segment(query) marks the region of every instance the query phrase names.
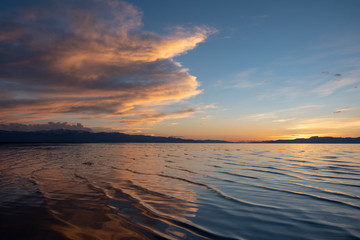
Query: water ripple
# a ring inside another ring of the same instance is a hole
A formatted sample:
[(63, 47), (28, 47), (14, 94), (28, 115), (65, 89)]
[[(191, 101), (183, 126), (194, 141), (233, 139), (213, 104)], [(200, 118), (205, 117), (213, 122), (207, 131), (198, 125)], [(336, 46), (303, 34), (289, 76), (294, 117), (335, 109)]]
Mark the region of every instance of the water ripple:
[(100, 240), (117, 239), (301, 239), (360, 239), (360, 162), (358, 145), (326, 145), (296, 144), (292, 145), (272, 144), (124, 144), (37, 144), (0, 146), (0, 233), (3, 239), (67, 239), (77, 240), (94, 239)]

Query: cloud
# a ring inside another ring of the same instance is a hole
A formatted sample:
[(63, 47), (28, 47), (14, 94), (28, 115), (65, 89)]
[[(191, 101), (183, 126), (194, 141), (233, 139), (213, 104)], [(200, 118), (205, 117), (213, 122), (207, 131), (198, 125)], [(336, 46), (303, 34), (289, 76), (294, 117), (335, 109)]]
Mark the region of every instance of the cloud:
[(288, 118), (286, 119), (281, 119), (273, 120), (273, 122), (279, 122), (279, 123), (291, 121), (296, 119), (294, 118)]
[(230, 81), (228, 82), (230, 83), (224, 83), (224, 81), (220, 80), (217, 81), (214, 85), (214, 87), (230, 88), (234, 88), (245, 89), (259, 87), (268, 84), (268, 80), (256, 81), (254, 75), (258, 72), (258, 68), (249, 68), (249, 69), (242, 71), (235, 75), (235, 79)]
[(156, 112), (150, 113), (137, 114), (133, 116), (128, 117), (124, 117), (121, 121), (123, 125), (130, 127), (135, 125), (153, 124), (169, 119), (177, 119), (190, 117), (193, 114), (199, 112), (198, 110), (193, 108), (189, 108), (171, 112), (161, 113)]
[(345, 108), (338, 109), (334, 112), (332, 113), (336, 114), (341, 113), (345, 111), (348, 111), (352, 108), (347, 107), (343, 107)]
[[(342, 74), (338, 73), (334, 73), (336, 74), (332, 74), (333, 76), (338, 77), (342, 76)], [(331, 74), (329, 71), (324, 71), (321, 73), (327, 75)]]
[[(282, 118), (284, 117), (298, 115), (303, 112), (307, 109), (322, 107), (321, 105), (315, 105), (312, 104), (308, 105), (304, 105), (292, 108), (281, 109), (279, 110), (264, 113), (260, 113), (247, 116), (249, 118), (256, 121), (268, 119), (275, 119), (273, 122), (284, 122), (294, 120), (294, 118)], [(279, 119), (276, 118), (281, 118)]]
[(357, 131), (355, 130), (360, 128), (360, 120), (356, 118), (316, 118), (312, 119), (305, 119), (300, 122), (302, 123), (295, 124), (288, 129), (293, 130), (300, 130), (304, 129), (309, 130), (324, 131), (332, 132), (329, 130), (340, 129), (351, 129), (355, 132)]
[(212, 103), (214, 104), (209, 104), (202, 107), (204, 109), (216, 109), (219, 107), (215, 105), (217, 104)]
[(49, 122), (45, 124), (22, 124), (16, 123), (4, 124), (0, 124), (0, 130), (13, 131), (35, 131), (54, 130), (60, 129), (69, 130), (93, 131), (92, 130), (92, 129), (84, 127), (83, 125), (79, 123), (75, 124), (71, 124), (67, 122)]
[(279, 96), (294, 97), (292, 98), (300, 96), (304, 94), (301, 89), (297, 86), (290, 86), (286, 87), (280, 88), (276, 90), (272, 93), (272, 96)]
[(23, 1), (21, 9), (8, 7), (0, 11), (3, 16), (0, 20), (0, 109), (3, 121), (32, 121), (52, 118), (65, 115), (77, 118), (93, 118), (110, 119), (119, 118), (120, 122), (129, 123), (128, 116), (133, 117), (139, 107), (154, 109), (153, 105), (169, 105), (201, 93), (196, 77), (189, 74), (190, 73), (172, 58), (193, 49), (215, 31), (207, 27), (197, 27), (191, 28), (175, 27), (167, 36), (142, 30), (142, 13), (134, 6), (121, 1), (95, 1), (64, 1)]
[(327, 96), (344, 87), (349, 85), (354, 84), (359, 81), (360, 75), (360, 71), (352, 71), (347, 75), (349, 76), (341, 78), (332, 80), (325, 83), (320, 86), (313, 91), (321, 96)]
[(236, 77), (235, 86), (231, 86), (231, 87), (242, 88), (253, 88), (265, 85), (269, 82), (265, 80), (263, 81), (257, 81), (251, 80), (252, 76), (257, 72), (257, 68), (251, 68), (237, 74)]
[(268, 84), (268, 81), (264, 80), (264, 81), (257, 82), (253, 82), (245, 80), (241, 80), (243, 81), (239, 81), (234, 87), (243, 89), (248, 88), (254, 88), (266, 85)]
[(360, 121), (358, 117), (348, 117), (344, 118), (339, 116), (340, 117), (332, 117), (310, 118), (299, 118), (295, 121), (287, 125), (287, 128), (281, 131), (284, 135), (276, 137), (278, 138), (301, 138), (299, 137), (305, 138), (313, 136), (322, 136), (345, 137), (358, 137), (360, 130)]

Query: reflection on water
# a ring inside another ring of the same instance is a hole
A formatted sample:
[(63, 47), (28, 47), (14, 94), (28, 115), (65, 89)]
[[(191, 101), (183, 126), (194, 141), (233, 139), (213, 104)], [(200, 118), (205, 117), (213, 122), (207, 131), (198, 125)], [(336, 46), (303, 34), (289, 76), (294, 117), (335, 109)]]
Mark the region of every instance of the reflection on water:
[(360, 239), (360, 158), (360, 145), (322, 144), (313, 145), (301, 144), (115, 144), (67, 144), (45, 145), (0, 145), (0, 235), (8, 239), (195, 239)]

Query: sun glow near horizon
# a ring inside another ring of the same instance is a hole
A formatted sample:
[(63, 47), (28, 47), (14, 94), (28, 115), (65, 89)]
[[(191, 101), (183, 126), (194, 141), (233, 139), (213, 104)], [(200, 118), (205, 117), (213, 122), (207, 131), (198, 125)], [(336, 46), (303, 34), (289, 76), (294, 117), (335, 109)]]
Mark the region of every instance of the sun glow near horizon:
[(323, 3), (309, 1), (290, 3), (261, 1), (260, 5), (255, 3), (235, 1), (225, 5), (219, 1), (198, 2), (184, 1), (180, 3), (161, 2), (95, 1), (79, 1), (76, 5), (65, 2), (51, 2), (44, 4), (40, 1), (27, 2), (20, 0), (14, 3), (2, 2), (0, 11), (3, 17), (0, 21), (0, 108), (1, 114), (0, 123), (46, 124), (50, 122), (80, 123), (89, 128), (158, 136), (174, 136), (197, 139), (215, 139), (235, 141), (286, 139), (316, 136), (355, 137), (360, 136), (360, 89), (360, 50), (358, 46), (360, 22), (360, 4), (356, 1)]

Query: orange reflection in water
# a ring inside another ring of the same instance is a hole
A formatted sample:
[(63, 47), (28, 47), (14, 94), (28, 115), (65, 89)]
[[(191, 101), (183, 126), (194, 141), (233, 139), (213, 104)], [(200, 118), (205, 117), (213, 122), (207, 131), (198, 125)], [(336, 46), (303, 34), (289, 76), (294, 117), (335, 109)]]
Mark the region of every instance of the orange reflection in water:
[[(115, 170), (112, 177), (113, 181), (111, 182), (113, 189), (120, 189), (125, 193), (139, 201), (148, 208), (167, 216), (179, 218), (194, 217), (197, 210), (196, 197), (196, 193), (189, 187), (190, 183), (183, 178), (169, 173), (173, 171), (168, 165), (172, 162), (171, 158), (176, 158), (185, 153), (177, 152), (175, 148), (172, 156), (164, 149), (162, 149), (160, 145), (156, 145), (146, 148), (148, 152), (136, 151), (144, 148), (139, 144), (139, 149), (134, 148), (134, 144), (128, 149), (122, 149), (122, 154), (112, 162), (112, 166)], [(191, 179), (191, 174), (188, 173), (189, 178)]]
[(133, 239), (149, 239), (148, 237), (139, 231), (136, 231), (136, 227), (128, 221), (117, 216), (111, 213), (104, 215), (100, 213), (77, 211), (73, 217), (73, 218), (66, 221), (60, 218), (56, 218), (62, 223), (60, 224), (52, 225), (52, 229), (63, 234), (67, 238), (73, 240), (96, 239), (100, 240), (107, 239), (124, 239), (128, 238)]
[[(37, 171), (33, 176), (34, 180), (39, 184), (39, 190), (46, 199), (46, 207), (54, 220), (46, 223), (52, 229), (60, 233), (69, 239), (113, 239), (122, 238), (145, 239), (157, 232), (170, 232), (177, 237), (185, 234), (172, 220), (188, 222), (187, 218), (195, 217), (198, 207), (196, 203), (196, 194), (191, 187), (191, 183), (180, 177), (173, 174), (173, 169), (169, 168), (168, 164), (172, 157), (179, 157), (180, 152), (174, 152), (170, 154), (164, 150), (155, 146), (147, 148), (147, 152), (140, 151), (141, 145), (116, 144), (112, 145), (108, 144), (100, 148), (91, 148), (91, 145), (84, 145), (73, 148), (74, 152), (70, 152), (68, 147), (65, 153), (60, 151), (43, 156), (44, 167)], [(192, 179), (189, 173), (188, 179)]]

